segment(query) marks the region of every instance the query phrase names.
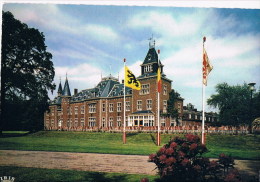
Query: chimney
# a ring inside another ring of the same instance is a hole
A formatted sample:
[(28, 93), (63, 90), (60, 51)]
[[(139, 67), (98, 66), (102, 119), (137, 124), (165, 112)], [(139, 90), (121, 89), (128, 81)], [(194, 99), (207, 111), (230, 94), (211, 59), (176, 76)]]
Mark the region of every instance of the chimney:
[(74, 95), (78, 94), (78, 89), (75, 88), (74, 91)]

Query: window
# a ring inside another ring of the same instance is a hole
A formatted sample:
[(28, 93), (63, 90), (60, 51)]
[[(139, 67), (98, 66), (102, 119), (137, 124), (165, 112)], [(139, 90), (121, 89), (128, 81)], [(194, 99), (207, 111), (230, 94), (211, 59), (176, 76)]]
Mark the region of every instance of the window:
[(126, 111), (130, 111), (130, 101), (126, 101), (126, 105), (125, 108), (126, 106)]
[(96, 118), (94, 117), (89, 117), (89, 127), (92, 127), (96, 126)]
[(139, 93), (141, 94), (139, 95), (145, 95), (150, 93), (150, 85), (148, 84), (142, 84), (141, 87), (141, 89)]
[(89, 105), (89, 113), (96, 113), (96, 104), (94, 103), (90, 104)]
[(102, 119), (102, 127), (105, 127), (105, 122), (106, 120), (104, 116)]
[(181, 113), (181, 103), (178, 103), (178, 113)]
[(170, 126), (176, 126), (176, 118), (174, 118), (170, 117)]
[(113, 103), (109, 103), (109, 112), (113, 112)]
[(153, 68), (152, 70), (152, 65), (148, 65), (144, 67), (144, 72), (152, 72)]
[(167, 85), (163, 85), (163, 95), (167, 95)]
[(83, 106), (85, 105), (81, 106), (81, 114), (84, 114), (85, 112), (85, 106)]
[(143, 101), (139, 100), (137, 102), (137, 110), (142, 110), (142, 102)]
[(67, 107), (67, 115), (69, 115), (70, 111), (70, 107), (68, 105)]
[(80, 127), (81, 125), (82, 127), (85, 126), (85, 120), (86, 119), (82, 118), (81, 119)]
[(52, 119), (51, 122), (51, 126), (54, 126), (54, 119)]
[(167, 100), (163, 100), (163, 113), (167, 113)]
[(113, 127), (113, 117), (110, 117), (109, 120), (109, 127)]
[(70, 127), (70, 120), (68, 118), (67, 123), (67, 127)]
[(78, 106), (75, 106), (74, 109), (75, 114), (78, 114)]
[(117, 121), (121, 121), (121, 116), (117, 116)]
[(104, 103), (102, 103), (102, 112), (105, 112), (106, 110), (106, 104)]
[(153, 100), (149, 99), (147, 101), (147, 110), (151, 110), (152, 108), (152, 101)]
[(78, 118), (75, 118), (75, 122), (74, 126), (77, 127), (78, 127)]
[(121, 112), (122, 110), (122, 104), (123, 103), (119, 102), (117, 104), (117, 112)]
[(51, 111), (51, 115), (54, 116), (54, 108), (52, 108)]
[(165, 122), (166, 118), (165, 117), (161, 117), (161, 126), (166, 126)]
[(71, 116), (72, 114), (72, 107), (69, 107), (69, 112)]

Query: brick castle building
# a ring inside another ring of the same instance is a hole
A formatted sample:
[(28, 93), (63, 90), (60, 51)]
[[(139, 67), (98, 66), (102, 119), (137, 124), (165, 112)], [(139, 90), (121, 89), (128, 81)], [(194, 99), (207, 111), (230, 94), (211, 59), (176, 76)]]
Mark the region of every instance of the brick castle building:
[[(60, 82), (58, 89), (58, 96), (50, 103), (49, 110), (44, 113), (44, 125), (46, 130), (82, 130), (92, 128), (100, 129), (115, 128), (121, 128), (124, 123), (124, 84), (110, 74), (108, 77), (104, 77), (94, 88), (86, 89), (79, 92), (76, 88), (73, 95), (71, 95), (68, 79), (66, 77), (64, 88)], [(141, 66), (141, 75), (137, 78), (141, 84), (141, 90), (133, 90), (126, 86), (126, 127), (135, 127), (153, 127), (157, 126), (157, 107), (158, 103), (157, 94), (157, 71), (159, 65), (161, 67), (162, 77), (162, 90), (160, 94), (160, 113), (167, 113), (167, 102), (169, 98), (169, 94), (172, 88), (171, 86), (172, 80), (167, 78), (163, 71), (163, 66), (160, 61), (158, 65), (158, 56), (154, 42), (149, 42), (149, 49)], [(180, 96), (174, 104), (179, 114), (178, 121), (174, 118), (167, 117), (162, 115), (160, 118), (160, 126), (175, 126), (182, 123), (183, 109), (183, 100)]]

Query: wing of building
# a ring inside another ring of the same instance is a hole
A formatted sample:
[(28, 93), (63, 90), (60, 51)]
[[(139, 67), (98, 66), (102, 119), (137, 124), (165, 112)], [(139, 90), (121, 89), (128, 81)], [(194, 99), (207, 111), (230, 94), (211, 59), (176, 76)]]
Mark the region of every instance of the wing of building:
[[(124, 108), (124, 84), (119, 82), (119, 80), (111, 75), (110, 75), (101, 79), (96, 87), (79, 91), (74, 88), (74, 94), (71, 95), (68, 78), (66, 78), (63, 89), (61, 83), (59, 84), (57, 97), (50, 103), (49, 110), (45, 112), (44, 119), (44, 125), (46, 130), (82, 130), (92, 128), (104, 129), (111, 128), (119, 128), (123, 126)], [(183, 98), (179, 97), (174, 103), (178, 111), (179, 116), (176, 118), (167, 117), (167, 102), (169, 98), (169, 94), (172, 88), (172, 80), (168, 79), (163, 70), (164, 65), (158, 59), (158, 55), (155, 48), (155, 44), (150, 42), (149, 49), (141, 66), (141, 75), (137, 77), (141, 84), (141, 90), (133, 90), (130, 88), (126, 87), (126, 127), (153, 127), (157, 126), (157, 107), (158, 103), (157, 96), (157, 71), (159, 66), (161, 69), (162, 90), (160, 93), (160, 111), (161, 115), (160, 124), (162, 126), (174, 126), (182, 124), (183, 108)]]

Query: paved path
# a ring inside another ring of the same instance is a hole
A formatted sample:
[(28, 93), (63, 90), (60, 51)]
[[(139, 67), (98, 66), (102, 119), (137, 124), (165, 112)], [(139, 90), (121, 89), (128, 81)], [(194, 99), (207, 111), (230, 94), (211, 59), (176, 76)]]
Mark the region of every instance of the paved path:
[[(149, 156), (131, 155), (125, 155), (105, 154), (83, 153), (54, 152), (36, 151), (27, 151), (5, 150), (0, 150), (0, 166), (12, 166), (29, 167), (40, 168), (59, 169), (87, 171), (112, 172), (124, 173), (135, 174), (143, 174), (154, 175), (156, 174), (155, 165), (154, 163), (147, 162)], [(240, 173), (249, 177), (255, 176), (259, 179), (260, 161), (244, 160), (235, 160), (235, 166), (240, 172)]]

